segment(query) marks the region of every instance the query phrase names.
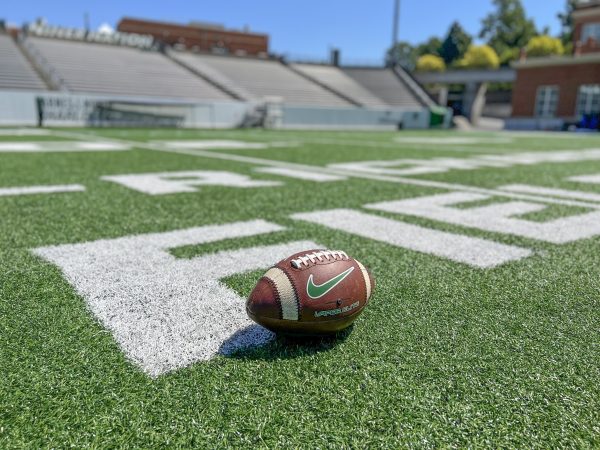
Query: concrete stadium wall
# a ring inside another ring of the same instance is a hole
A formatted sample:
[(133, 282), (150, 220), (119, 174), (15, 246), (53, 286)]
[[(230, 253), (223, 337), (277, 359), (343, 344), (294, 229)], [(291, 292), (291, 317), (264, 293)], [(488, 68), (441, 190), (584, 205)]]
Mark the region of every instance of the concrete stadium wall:
[(283, 105), (282, 112), (281, 128), (302, 128), (325, 129), (356, 128), (369, 129), (398, 129), (399, 125), (408, 129), (424, 129), (429, 127), (430, 113), (428, 109), (412, 111), (401, 109), (377, 109), (355, 108), (323, 108)]
[(531, 130), (556, 131), (562, 130), (565, 122), (563, 119), (557, 118), (546, 118), (512, 117), (505, 120), (505, 129), (510, 130), (526, 131)]
[[(44, 126), (90, 126), (89, 117), (95, 105), (104, 102), (126, 102), (139, 103), (143, 109), (159, 114), (180, 114), (183, 118), (181, 127), (190, 128), (232, 128), (238, 126), (243, 120), (250, 107), (248, 103), (235, 101), (227, 102), (188, 103), (175, 100), (169, 101), (146, 98), (134, 97), (75, 94), (52, 91), (45, 92), (9, 91), (0, 91), (0, 126), (36, 126), (38, 122), (38, 112), (35, 99), (42, 97), (47, 103), (51, 118), (44, 118)], [(148, 108), (144, 103), (155, 106)]]
[(37, 116), (37, 110), (35, 100), (36, 96), (40, 92), (14, 91), (0, 91), (0, 126), (36, 126), (38, 121)]
[[(176, 125), (186, 128), (232, 128), (240, 126), (257, 105), (240, 101), (220, 102), (192, 103), (149, 98), (76, 94), (52, 91), (43, 92), (13, 91), (0, 91), (0, 126), (36, 126), (38, 122), (38, 109), (36, 103), (38, 98), (43, 98), (45, 111), (44, 126), (72, 126), (79, 127), (90, 126), (94, 110), (104, 102), (131, 102), (127, 109), (134, 112), (162, 115), (171, 115), (183, 117)], [(415, 110), (408, 110), (399, 108), (379, 109), (355, 108), (333, 108), (280, 105), (280, 116), (273, 126), (277, 128), (366, 129), (397, 129), (400, 125), (405, 129), (425, 129), (429, 127), (430, 111), (426, 108)]]

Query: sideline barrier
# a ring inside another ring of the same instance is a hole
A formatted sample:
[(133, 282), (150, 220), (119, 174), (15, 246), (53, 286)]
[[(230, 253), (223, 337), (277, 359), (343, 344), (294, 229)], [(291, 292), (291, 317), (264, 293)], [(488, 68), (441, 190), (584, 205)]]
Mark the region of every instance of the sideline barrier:
[[(430, 127), (431, 111), (427, 108), (417, 109), (395, 108), (311, 107), (288, 105), (277, 105), (277, 114), (273, 114), (268, 102), (214, 101), (200, 103), (140, 97), (112, 96), (88, 94), (77, 94), (53, 91), (40, 92), (26, 91), (0, 91), (0, 126), (49, 126), (90, 127), (167, 127), (190, 128), (231, 128), (262, 125), (270, 128), (373, 129), (425, 129)], [(450, 120), (445, 120), (442, 126), (448, 126)]]

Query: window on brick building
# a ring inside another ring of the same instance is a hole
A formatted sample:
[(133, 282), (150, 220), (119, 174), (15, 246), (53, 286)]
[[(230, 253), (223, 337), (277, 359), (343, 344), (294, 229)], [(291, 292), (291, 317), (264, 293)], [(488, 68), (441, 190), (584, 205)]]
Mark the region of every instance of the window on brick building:
[(581, 39), (585, 44), (590, 38), (600, 42), (600, 23), (588, 23), (583, 26), (582, 32)]
[(582, 85), (579, 89), (577, 101), (577, 116), (600, 114), (600, 85)]
[(538, 117), (555, 117), (558, 103), (559, 91), (558, 86), (540, 86), (537, 91), (535, 109), (535, 115)]

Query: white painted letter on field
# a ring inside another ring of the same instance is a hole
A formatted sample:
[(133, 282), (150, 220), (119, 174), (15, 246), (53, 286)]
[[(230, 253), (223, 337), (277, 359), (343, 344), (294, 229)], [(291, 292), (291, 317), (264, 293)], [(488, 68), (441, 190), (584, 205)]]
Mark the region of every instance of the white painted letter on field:
[(272, 338), (272, 333), (250, 321), (245, 312), (245, 300), (220, 281), (224, 277), (269, 267), (275, 262), (303, 249), (319, 247), (315, 242), (299, 241), (282, 244), (205, 254), (189, 259), (176, 258), (168, 251), (172, 248), (269, 233), (282, 230), (281, 226), (260, 220), (211, 226), (80, 243), (38, 248), (32, 251), (61, 268), (66, 278), (85, 300), (93, 314), (112, 334), (126, 355), (151, 376), (156, 376), (214, 356), (218, 353), (227, 353), (249, 346), (263, 344)]
[(163, 172), (119, 175), (101, 176), (102, 180), (114, 182), (134, 190), (151, 195), (161, 195), (179, 193), (186, 193), (198, 191), (197, 187), (202, 186), (221, 186), (239, 188), (270, 187), (282, 185), (278, 182), (258, 180), (252, 180), (249, 176), (232, 172), (222, 171), (177, 171), (173, 172)]
[(540, 222), (514, 217), (520, 215), (543, 210), (548, 206), (540, 203), (513, 201), (472, 208), (459, 208), (452, 205), (490, 199), (489, 195), (461, 192), (453, 192), (445, 194), (441, 194), (404, 200), (382, 202), (366, 205), (366, 208), (401, 214), (416, 216), (496, 233), (509, 234), (556, 244), (562, 244), (600, 235), (600, 211), (596, 211), (565, 217), (544, 222)]

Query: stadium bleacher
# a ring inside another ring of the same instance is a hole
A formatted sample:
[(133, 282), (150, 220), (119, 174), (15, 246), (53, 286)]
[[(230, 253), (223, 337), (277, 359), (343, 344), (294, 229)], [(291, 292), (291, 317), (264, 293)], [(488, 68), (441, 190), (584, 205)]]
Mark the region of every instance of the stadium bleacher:
[(354, 106), (349, 102), (298, 74), (279, 61), (256, 58), (187, 53), (178, 51), (175, 56), (178, 60), (201, 72), (206, 66), (210, 68), (214, 76), (218, 75), (229, 84), (233, 84), (244, 90), (247, 94), (254, 98), (275, 97), (281, 97), (284, 103), (298, 105), (346, 107)]
[(343, 72), (348, 76), (378, 97), (384, 99), (386, 104), (395, 107), (418, 108), (425, 106), (422, 100), (395, 74), (392, 69), (376, 68), (342, 68)]
[(242, 100), (249, 101), (258, 100), (258, 97), (242, 87), (238, 84), (196, 56), (188, 52), (174, 51), (167, 51), (167, 55), (173, 60), (204, 79), (209, 79), (235, 98)]
[[(340, 67), (335, 65), (288, 62), (282, 59), (184, 50), (181, 45), (170, 46), (150, 36), (118, 32), (105, 32), (50, 26), (39, 20), (7, 35), (0, 34), (0, 119), (3, 113), (13, 124), (16, 104), (19, 108), (19, 119), (22, 123), (89, 124), (93, 121), (121, 126), (137, 121), (143, 126), (159, 121), (162, 127), (174, 103), (178, 109), (176, 126), (196, 127), (215, 126), (324, 127), (365, 127), (424, 128), (432, 124), (434, 102), (411, 76), (399, 68)], [(91, 107), (95, 115), (88, 114)]]
[(295, 63), (287, 64), (275, 59), (196, 53), (168, 48), (164, 52), (121, 45), (107, 44), (74, 39), (59, 39), (51, 37), (29, 36), (22, 40), (22, 46), (51, 86), (46, 85), (27, 60), (13, 39), (7, 35), (0, 35), (0, 89), (57, 89), (70, 92), (211, 101), (219, 100), (261, 101), (267, 98), (278, 98), (287, 105), (326, 107), (352, 107), (383, 108), (387, 107), (420, 108), (430, 106), (417, 84), (404, 79), (391, 69), (377, 68), (344, 68), (320, 64)]
[(26, 40), (29, 47), (33, 49), (35, 54), (40, 55), (62, 80), (64, 88), (72, 92), (157, 97), (192, 100), (230, 100), (230, 96), (184, 68), (179, 66), (160, 53), (123, 46), (36, 37), (30, 37)]
[(318, 82), (329, 87), (330, 89), (341, 92), (345, 96), (353, 100), (357, 105), (371, 107), (375, 107), (388, 106), (387, 102), (378, 97), (364, 87), (346, 74), (338, 67), (314, 64), (292, 64), (292, 67)]
[(43, 90), (47, 89), (46, 85), (34, 70), (23, 55), (11, 36), (4, 34), (0, 34), (0, 89), (31, 90)]

